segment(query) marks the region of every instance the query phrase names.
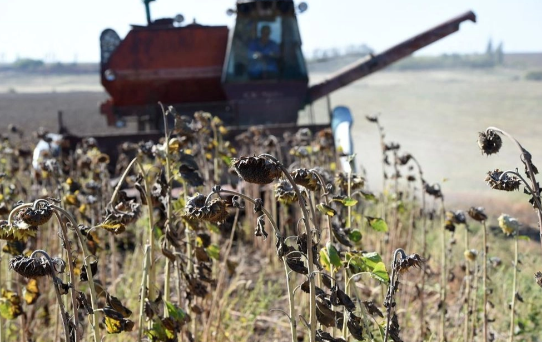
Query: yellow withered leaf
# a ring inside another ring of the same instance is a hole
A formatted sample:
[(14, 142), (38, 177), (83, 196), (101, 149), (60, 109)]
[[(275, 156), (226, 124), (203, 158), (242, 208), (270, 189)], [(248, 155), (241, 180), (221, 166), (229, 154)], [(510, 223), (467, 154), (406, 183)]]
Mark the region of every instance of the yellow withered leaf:
[(106, 328), (107, 333), (112, 334), (116, 334), (120, 333), (124, 331), (131, 331), (134, 326), (134, 322), (130, 320), (125, 318), (118, 312), (106, 306), (103, 310), (104, 315), (103, 322)]
[(2, 289), (1, 293), (0, 302), (0, 315), (4, 318), (10, 320), (14, 319), (23, 313), (21, 302), (19, 295), (16, 293), (8, 290)]
[(77, 208), (80, 204), (80, 202), (77, 196), (78, 192), (77, 190), (74, 194), (67, 194), (64, 198), (65, 203), (71, 205), (77, 206)]
[(30, 305), (35, 303), (40, 295), (40, 292), (38, 287), (38, 283), (37, 279), (30, 279), (27, 284), (24, 291), (24, 299), (26, 303), (26, 304)]
[(107, 220), (100, 224), (99, 227), (114, 233), (115, 234), (119, 234), (125, 231), (125, 225), (117, 221)]

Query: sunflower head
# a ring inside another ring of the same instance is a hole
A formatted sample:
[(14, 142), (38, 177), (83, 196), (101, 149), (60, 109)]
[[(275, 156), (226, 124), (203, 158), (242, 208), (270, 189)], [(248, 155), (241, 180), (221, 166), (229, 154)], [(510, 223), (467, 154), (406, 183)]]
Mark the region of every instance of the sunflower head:
[(52, 266), (49, 261), (45, 258), (37, 258), (29, 257), (22, 255), (18, 255), (20, 256), (16, 256), (9, 261), (9, 268), (13, 270), (23, 276), (27, 278), (35, 278), (42, 277), (48, 275), (53, 275), (53, 270)]
[(474, 262), (476, 260), (478, 253), (475, 249), (470, 249), (472, 250), (465, 250), (464, 255), (467, 260), (470, 261)]
[(53, 210), (48, 203), (40, 208), (35, 209), (31, 207), (23, 209), (19, 216), (23, 222), (31, 226), (39, 226), (44, 224), (49, 221), (53, 214)]
[(282, 179), (275, 186), (275, 196), (276, 200), (284, 204), (291, 204), (298, 201), (298, 197), (292, 186), (289, 181)]
[(312, 191), (318, 191), (320, 188), (320, 184), (316, 175), (307, 169), (297, 169), (290, 173), (295, 183), (304, 187)]
[(471, 207), (468, 212), (469, 216), (473, 219), (480, 222), (487, 220), (487, 216), (484, 212), (484, 209), (481, 207)]
[(279, 178), (282, 172), (279, 166), (273, 161), (271, 161), (263, 157), (258, 157), (254, 156), (252, 157), (242, 157), (233, 161), (233, 168), (242, 179), (249, 183), (264, 184), (268, 184)]
[(500, 149), (502, 145), (502, 140), (500, 136), (496, 132), (492, 130), (488, 130), (487, 132), (480, 132), (478, 139), (478, 144), (483, 153), (487, 155), (493, 154), (497, 153)]
[(409, 270), (410, 268), (415, 267), (420, 268), (423, 263), (425, 262), (421, 257), (420, 255), (416, 254), (412, 254), (402, 258), (396, 263), (395, 268), (401, 273), (403, 273)]
[(499, 226), (506, 235), (510, 235), (519, 230), (520, 224), (518, 220), (506, 214), (502, 214), (498, 219)]
[(519, 189), (521, 182), (516, 176), (505, 174), (501, 171), (499, 169), (495, 169), (493, 172), (489, 171), (485, 180), (492, 189), (507, 191), (514, 191)]
[(228, 212), (226, 208), (226, 202), (219, 198), (214, 199), (206, 203), (206, 197), (201, 194), (197, 194), (193, 197), (189, 198), (185, 206), (185, 212), (183, 216), (187, 219), (192, 220), (201, 220), (215, 223), (222, 222), (227, 218)]

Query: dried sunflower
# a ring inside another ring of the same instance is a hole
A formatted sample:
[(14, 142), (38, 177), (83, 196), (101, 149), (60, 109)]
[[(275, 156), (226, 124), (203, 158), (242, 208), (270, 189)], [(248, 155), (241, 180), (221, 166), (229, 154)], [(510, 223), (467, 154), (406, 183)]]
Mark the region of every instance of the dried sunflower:
[(454, 224), (466, 224), (466, 217), (464, 212), (459, 210), (460, 211), (447, 211), (446, 214), (447, 219), (451, 221)]
[(376, 115), (372, 116), (368, 116), (368, 114), (365, 118), (370, 122), (374, 123), (378, 123), (378, 116)]
[(410, 255), (400, 259), (395, 265), (396, 270), (400, 272), (401, 273), (403, 273), (407, 271), (412, 267), (416, 267), (420, 268), (424, 261), (418, 254), (412, 254)]
[(502, 215), (498, 217), (499, 226), (506, 235), (510, 235), (517, 231), (518, 231), (520, 224), (518, 220), (506, 214), (502, 214)]
[(37, 226), (33, 226), (28, 224), (21, 220), (19, 215), (11, 222), (11, 227), (6, 220), (0, 221), (0, 239), (11, 240), (26, 241), (30, 237), (35, 237), (37, 232)]
[(423, 183), (424, 185), (424, 189), (426, 193), (435, 198), (443, 198), (443, 193), (442, 195), (441, 189), (439, 184), (436, 184), (430, 185), (424, 181)]
[(242, 157), (233, 161), (233, 166), (238, 175), (247, 182), (259, 184), (269, 184), (281, 176), (282, 172), (279, 166), (274, 162), (262, 157), (252, 156), (254, 157)]
[(471, 261), (475, 261), (477, 257), (478, 253), (475, 249), (470, 249), (472, 250), (465, 250), (464, 255), (467, 260)]
[(220, 198), (216, 198), (211, 200), (207, 207), (206, 215), (202, 218), (207, 221), (216, 223), (217, 222), (221, 222), (225, 220), (228, 214), (226, 207), (226, 202)]
[(394, 151), (400, 149), (400, 144), (392, 142), (388, 144), (384, 144), (383, 148), (385, 152), (386, 151)]
[(196, 194), (196, 195), (190, 198), (185, 206), (185, 210), (184, 217), (190, 219), (202, 220), (215, 223), (224, 221), (228, 214), (226, 207), (226, 202), (219, 198), (214, 199), (210, 201), (206, 205), (206, 197), (200, 194)]
[(298, 197), (296, 192), (295, 192), (293, 187), (289, 181), (282, 179), (275, 186), (275, 196), (276, 200), (284, 204), (290, 204), (294, 203), (298, 201)]
[(41, 277), (49, 275), (53, 276), (53, 271), (52, 266), (49, 261), (45, 258), (36, 258), (28, 257), (23, 255), (19, 255), (9, 260), (9, 269), (13, 270), (23, 276), (27, 278), (34, 278)]
[(492, 173), (490, 170), (487, 174), (489, 175), (485, 179), (489, 186), (493, 189), (508, 191), (514, 191), (519, 189), (521, 182), (517, 177), (506, 174), (498, 169), (495, 169)]
[(397, 156), (396, 158), (396, 162), (400, 165), (405, 165), (409, 162), (412, 157), (411, 155), (407, 153), (401, 156)]
[(492, 130), (488, 130), (487, 132), (480, 132), (478, 139), (478, 144), (483, 153), (487, 155), (493, 154), (497, 153), (500, 149), (502, 145), (502, 140), (500, 136), (496, 132)]
[(453, 231), (454, 233), (456, 228), (454, 222), (448, 219), (445, 221), (444, 228), (447, 230), (453, 233)]
[(317, 176), (313, 173), (307, 169), (297, 169), (290, 173), (295, 183), (299, 185), (303, 186), (309, 190), (314, 191), (318, 191), (320, 188), (320, 184)]
[(487, 216), (484, 212), (482, 207), (478, 207), (478, 208), (475, 207), (471, 207), (468, 212), (469, 216), (475, 220), (480, 222), (483, 221), (487, 220)]
[[(341, 172), (335, 175), (335, 183), (339, 188), (345, 192), (347, 192), (348, 188), (348, 180), (347, 175)], [(351, 174), (350, 183), (351, 190), (355, 190), (362, 189), (364, 185), (365, 181), (365, 179), (355, 174)]]
[(35, 209), (31, 208), (33, 207), (25, 208), (19, 215), (20, 219), (25, 223), (31, 226), (37, 226), (45, 224), (53, 215), (53, 210), (49, 204), (47, 204), (41, 208)]

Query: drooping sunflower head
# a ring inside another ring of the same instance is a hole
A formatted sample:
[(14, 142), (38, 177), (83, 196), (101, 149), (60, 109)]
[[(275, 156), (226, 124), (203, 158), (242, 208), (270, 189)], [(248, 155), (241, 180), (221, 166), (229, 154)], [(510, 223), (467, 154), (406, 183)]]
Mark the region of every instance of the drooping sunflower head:
[(480, 132), (478, 139), (478, 144), (480, 148), (484, 154), (489, 155), (497, 153), (500, 149), (502, 145), (502, 140), (500, 136), (496, 132), (492, 130), (488, 130), (487, 132)]

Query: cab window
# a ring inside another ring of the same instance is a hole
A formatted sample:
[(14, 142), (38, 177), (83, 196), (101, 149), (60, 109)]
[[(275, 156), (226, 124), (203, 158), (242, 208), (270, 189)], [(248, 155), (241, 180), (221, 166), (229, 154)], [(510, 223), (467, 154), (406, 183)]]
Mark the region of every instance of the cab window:
[(225, 78), (226, 82), (240, 82), (253, 80), (307, 79), (305, 63), (301, 50), (301, 41), (295, 16), (286, 16), (278, 15), (261, 17), (254, 13), (244, 14), (239, 12), (233, 35), (228, 58)]

